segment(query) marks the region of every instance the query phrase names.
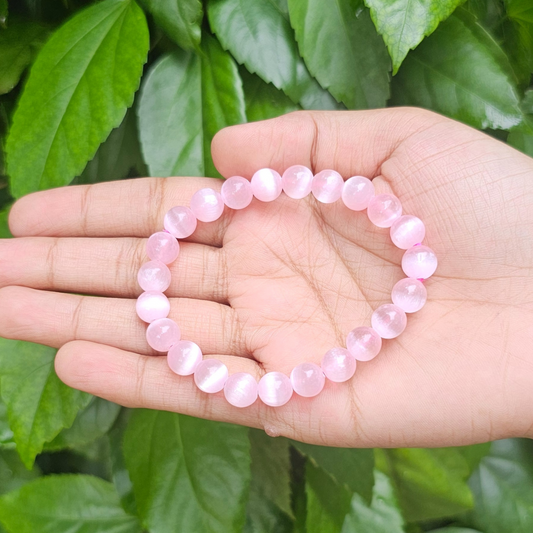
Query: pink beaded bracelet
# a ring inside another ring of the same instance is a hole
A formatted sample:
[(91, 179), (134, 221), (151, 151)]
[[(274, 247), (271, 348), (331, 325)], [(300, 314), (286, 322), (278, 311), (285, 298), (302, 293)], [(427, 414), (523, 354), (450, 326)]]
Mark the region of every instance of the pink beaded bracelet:
[[(345, 182), (337, 171), (324, 170), (313, 176), (311, 170), (299, 164), (287, 169), (282, 176), (272, 169), (260, 169), (253, 176), (251, 182), (240, 176), (231, 177), (224, 182), (220, 193), (210, 188), (201, 189), (192, 196), (190, 207), (178, 206), (169, 210), (164, 219), (164, 230), (153, 234), (147, 241), (147, 254), (150, 260), (141, 267), (138, 274), (138, 283), (144, 291), (137, 300), (136, 309), (141, 320), (149, 323), (146, 334), (148, 344), (157, 352), (168, 352), (167, 358), (170, 369), (180, 376), (194, 375), (194, 380), (199, 389), (207, 393), (223, 392), (228, 402), (237, 407), (251, 406), (259, 397), (267, 405), (276, 407), (286, 404), (295, 392), (302, 397), (314, 397), (322, 391), (326, 378), (334, 382), (345, 382), (354, 375), (357, 361), (369, 361), (379, 353), (383, 339), (393, 339), (404, 331), (407, 321), (406, 314), (420, 310), (426, 302), (427, 292), (422, 282), (433, 274), (437, 267), (437, 257), (431, 249), (421, 243), (425, 235), (425, 226), (418, 217), (403, 214), (399, 199), (389, 194), (375, 195), (373, 182), (363, 176), (353, 176)], [(248, 206), (254, 197), (263, 202), (270, 202), (279, 197), (282, 191), (291, 198), (301, 199), (312, 193), (320, 203), (333, 203), (341, 198), (346, 207), (355, 211), (367, 210), (368, 217), (373, 224), (382, 228), (389, 228), (392, 241), (398, 248), (406, 250), (402, 259), (402, 269), (408, 277), (397, 281), (392, 290), (392, 302), (380, 306), (372, 314), (370, 327), (364, 326), (356, 328), (347, 335), (346, 348), (337, 347), (330, 350), (324, 355), (321, 366), (308, 362), (297, 365), (291, 372), (290, 378), (280, 372), (268, 372), (258, 382), (249, 373), (237, 373), (229, 376), (228, 368), (220, 361), (212, 358), (204, 359), (200, 347), (192, 341), (182, 340), (179, 326), (168, 317), (170, 304), (164, 293), (171, 284), (171, 274), (167, 265), (173, 262), (179, 254), (179, 240), (191, 236), (197, 227), (197, 220), (204, 222), (216, 221), (222, 214), (225, 205), (232, 209), (242, 209)]]

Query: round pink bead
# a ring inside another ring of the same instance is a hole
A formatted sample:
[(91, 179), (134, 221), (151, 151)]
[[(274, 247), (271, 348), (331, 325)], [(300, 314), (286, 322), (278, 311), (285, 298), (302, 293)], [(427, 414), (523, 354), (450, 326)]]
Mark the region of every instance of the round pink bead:
[(180, 340), (181, 334), (179, 327), (173, 320), (166, 318), (161, 318), (150, 323), (146, 331), (146, 338), (149, 345), (155, 350), (161, 352), (166, 352), (175, 344)]
[(284, 405), (289, 401), (292, 395), (293, 391), (292, 385), (290, 380), (286, 375), (279, 372), (269, 372), (262, 377), (258, 384), (258, 394), (262, 401), (267, 405), (277, 407)]
[(390, 339), (397, 337), (403, 332), (407, 324), (407, 318), (405, 313), (401, 308), (394, 304), (384, 304), (376, 309), (373, 313), (371, 319), (372, 328), (383, 338)]
[(166, 232), (156, 232), (150, 236), (147, 242), (147, 254), (150, 259), (154, 261), (160, 261), (165, 264), (170, 264), (178, 257), (179, 251), (179, 244), (175, 237)]
[(325, 377), (323, 371), (318, 365), (311, 363), (303, 363), (296, 366), (291, 372), (290, 379), (294, 391), (301, 396), (306, 397), (313, 397), (319, 394), (323, 389), (325, 382)]
[(140, 267), (137, 278), (139, 284), (144, 291), (153, 291), (164, 292), (170, 286), (171, 280), (171, 274), (169, 269), (165, 264), (160, 261), (149, 261)]
[(356, 368), (356, 359), (347, 349), (341, 348), (334, 348), (325, 353), (321, 364), (322, 370), (328, 379), (334, 382), (344, 382), (350, 379), (354, 375)]
[(368, 205), (367, 214), (371, 222), (378, 227), (386, 228), (391, 227), (394, 222), (402, 215), (402, 207), (398, 198), (393, 195), (387, 194), (380, 194), (371, 198)]
[(205, 359), (199, 364), (194, 373), (194, 380), (198, 388), (204, 392), (209, 393), (215, 393), (222, 390), (228, 378), (228, 367), (220, 361), (216, 359)]
[(438, 262), (435, 253), (428, 247), (424, 245), (415, 245), (407, 250), (402, 257), (402, 268), (405, 274), (410, 278), (423, 279), (429, 278), (436, 270)]
[(280, 174), (272, 169), (265, 168), (257, 171), (253, 176), (251, 182), (252, 190), (255, 197), (259, 200), (265, 202), (269, 202), (278, 198), (282, 191), (282, 180)]
[(258, 384), (254, 377), (250, 374), (241, 372), (241, 373), (232, 374), (225, 383), (224, 388), (224, 394), (226, 399), (231, 405), (242, 408), (250, 406), (257, 400), (258, 394)]
[(176, 206), (169, 210), (164, 217), (164, 227), (170, 234), (179, 239), (182, 239), (188, 237), (193, 234), (197, 226), (197, 220), (190, 208), (183, 206)]
[(282, 176), (282, 182), (283, 190), (290, 198), (297, 199), (301, 199), (309, 195), (313, 178), (313, 172), (308, 168), (301, 165), (294, 165), (285, 170)]
[(155, 291), (146, 291), (139, 296), (136, 302), (136, 310), (139, 318), (145, 322), (150, 323), (158, 319), (165, 318), (168, 316), (170, 309), (170, 303), (167, 297), (163, 293)]
[(368, 178), (361, 176), (353, 176), (347, 180), (344, 184), (342, 192), (342, 199), (345, 205), (350, 209), (356, 211), (361, 211), (367, 208), (371, 199), (375, 194), (375, 189), (373, 183)]
[(182, 376), (187, 376), (193, 374), (202, 360), (202, 352), (198, 345), (191, 341), (183, 340), (173, 345), (168, 352), (167, 357), (167, 361), (170, 368), (175, 373)]
[(391, 239), (396, 246), (401, 249), (408, 249), (416, 244), (421, 243), (425, 236), (425, 227), (423, 222), (418, 217), (410, 215), (403, 215), (392, 224), (390, 231)]
[(380, 351), (382, 346), (382, 340), (379, 334), (374, 329), (364, 326), (356, 328), (349, 333), (346, 340), (347, 349), (358, 361), (369, 361), (376, 357)]
[(222, 215), (224, 208), (224, 202), (220, 194), (211, 188), (204, 188), (195, 192), (190, 201), (190, 208), (195, 217), (202, 222), (211, 222), (217, 220)]
[(424, 285), (418, 279), (410, 278), (405, 278), (398, 281), (393, 287), (391, 297), (393, 303), (402, 309), (407, 313), (411, 313), (419, 311), (425, 304), (427, 299), (427, 291)]
[(311, 189), (313, 194), (317, 200), (323, 203), (332, 203), (341, 198), (344, 182), (342, 176), (337, 172), (333, 170), (323, 170), (314, 176)]
[(221, 190), (221, 195), (225, 204), (232, 209), (242, 209), (246, 207), (251, 203), (253, 196), (252, 186), (248, 180), (240, 176), (232, 176), (223, 183)]

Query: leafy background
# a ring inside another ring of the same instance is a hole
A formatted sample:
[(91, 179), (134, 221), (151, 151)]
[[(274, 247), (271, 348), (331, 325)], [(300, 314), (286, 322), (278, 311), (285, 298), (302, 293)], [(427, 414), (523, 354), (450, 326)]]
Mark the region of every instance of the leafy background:
[[(335, 0), (102, 0), (0, 0), (0, 237), (8, 239), (7, 214), (12, 200), (32, 191), (74, 183), (89, 183), (146, 175), (217, 175), (208, 150), (214, 133), (227, 125), (268, 118), (299, 109), (359, 109), (407, 104), (429, 108), (479, 128), (533, 156), (533, 92), (529, 89), (533, 67), (533, 3), (529, 0)], [(54, 349), (29, 343), (0, 339), (0, 528), (12, 533), (254, 532), (331, 533), (531, 533), (533, 529), (533, 442), (515, 439), (461, 448), (369, 450), (328, 449), (269, 437), (259, 431), (159, 411), (129, 410), (64, 386), (53, 372)]]

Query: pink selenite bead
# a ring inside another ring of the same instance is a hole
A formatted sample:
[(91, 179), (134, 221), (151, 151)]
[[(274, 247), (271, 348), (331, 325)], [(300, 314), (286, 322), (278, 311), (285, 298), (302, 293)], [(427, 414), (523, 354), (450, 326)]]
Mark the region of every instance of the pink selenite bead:
[(165, 264), (160, 261), (149, 261), (140, 267), (137, 278), (139, 284), (144, 291), (153, 291), (164, 292), (170, 286), (171, 280), (171, 274), (169, 269)]
[(293, 393), (292, 385), (290, 380), (286, 375), (279, 372), (269, 372), (262, 377), (258, 384), (258, 394), (262, 401), (267, 405), (277, 407), (284, 405), (289, 401)]
[(242, 408), (250, 406), (257, 400), (258, 394), (258, 384), (254, 377), (248, 373), (241, 372), (239, 373), (233, 374), (229, 377), (224, 386), (224, 394), (226, 399), (231, 405)]
[(147, 242), (147, 254), (150, 259), (154, 261), (160, 261), (165, 264), (170, 264), (178, 257), (179, 251), (179, 244), (175, 237), (166, 232), (156, 232), (150, 236)]
[(386, 228), (391, 227), (395, 220), (396, 220), (402, 215), (402, 207), (398, 198), (393, 195), (387, 194), (381, 194), (371, 198), (368, 205), (367, 212), (368, 217), (373, 224), (379, 227)]
[(362, 326), (356, 328), (349, 333), (346, 340), (347, 349), (358, 361), (369, 361), (376, 357), (380, 351), (382, 346), (382, 340), (379, 334), (375, 330), (370, 327)]
[(220, 194), (211, 188), (204, 188), (195, 192), (190, 201), (190, 208), (196, 218), (203, 222), (211, 222), (217, 220), (222, 215), (224, 208), (224, 202)]
[(183, 376), (187, 376), (193, 374), (202, 360), (202, 352), (198, 345), (191, 341), (185, 340), (181, 340), (172, 346), (168, 352), (167, 357), (168, 364), (171, 370), (177, 374)]
[(290, 379), (294, 391), (301, 396), (306, 397), (313, 397), (319, 394), (323, 389), (325, 382), (325, 377), (323, 371), (318, 365), (311, 363), (303, 363), (296, 366), (291, 372)]
[(269, 202), (278, 198), (282, 191), (282, 180), (279, 173), (269, 168), (266, 168), (256, 171), (251, 180), (252, 191), (255, 197), (259, 200), (265, 202)]
[(197, 220), (190, 208), (183, 206), (176, 206), (169, 210), (164, 217), (164, 227), (170, 234), (179, 239), (182, 239), (188, 237), (193, 234), (197, 226)]
[(425, 225), (418, 217), (410, 215), (402, 215), (392, 225), (390, 230), (391, 240), (398, 248), (406, 250), (418, 243), (421, 243), (425, 236)]
[(253, 196), (252, 186), (248, 180), (240, 176), (234, 176), (227, 179), (223, 184), (221, 190), (221, 195), (225, 204), (232, 209), (242, 209), (246, 207), (251, 203)]
[(332, 348), (325, 354), (321, 364), (322, 370), (328, 379), (334, 382), (344, 382), (350, 379), (354, 375), (356, 368), (356, 359), (347, 349), (341, 348)]
[(407, 318), (405, 313), (399, 306), (392, 304), (384, 304), (377, 308), (373, 313), (371, 319), (372, 328), (383, 338), (390, 339), (397, 337), (403, 332), (407, 324)]
[(204, 392), (209, 393), (215, 393), (222, 390), (228, 378), (228, 369), (224, 363), (216, 359), (205, 359), (199, 364), (194, 373), (194, 380), (198, 388)]
[(424, 305), (427, 299), (427, 291), (424, 285), (418, 279), (410, 278), (405, 278), (398, 281), (394, 286), (392, 290), (391, 297), (393, 303), (402, 309), (407, 313), (411, 313), (419, 311)]
[(347, 180), (344, 184), (342, 192), (342, 199), (345, 205), (350, 209), (356, 211), (361, 211), (367, 208), (371, 199), (375, 194), (375, 189), (373, 183), (368, 178), (361, 176), (353, 176)]
[(283, 190), (290, 198), (297, 199), (301, 199), (309, 195), (313, 178), (313, 172), (308, 168), (301, 165), (294, 165), (285, 170), (282, 176), (282, 182)]
[(146, 331), (146, 338), (149, 345), (155, 350), (161, 352), (166, 352), (175, 344), (180, 340), (181, 334), (179, 327), (173, 320), (166, 318), (161, 318), (150, 323)]
[(145, 322), (151, 323), (155, 320), (168, 317), (170, 309), (170, 303), (167, 297), (163, 293), (155, 291), (146, 291), (139, 296), (136, 303), (136, 310), (139, 318)]
[(313, 179), (311, 189), (313, 194), (317, 200), (323, 203), (332, 203), (341, 198), (344, 182), (342, 176), (337, 172), (333, 170), (323, 170), (315, 175)]
[(407, 250), (402, 257), (402, 268), (405, 274), (410, 278), (423, 279), (429, 278), (436, 270), (438, 262), (435, 253), (428, 247), (424, 245), (415, 245)]

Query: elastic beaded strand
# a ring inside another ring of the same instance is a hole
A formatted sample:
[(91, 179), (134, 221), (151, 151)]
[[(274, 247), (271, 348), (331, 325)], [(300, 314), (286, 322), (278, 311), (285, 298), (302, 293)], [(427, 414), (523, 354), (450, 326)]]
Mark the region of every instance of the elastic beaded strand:
[[(421, 242), (425, 236), (425, 226), (418, 217), (402, 214), (402, 206), (398, 198), (390, 194), (375, 194), (374, 185), (369, 179), (361, 176), (354, 176), (344, 181), (339, 173), (333, 170), (323, 170), (314, 176), (306, 166), (294, 165), (286, 170), (282, 176), (276, 171), (266, 168), (258, 170), (249, 181), (238, 175), (225, 180), (220, 193), (210, 188), (200, 189), (192, 196), (190, 207), (176, 206), (169, 210), (164, 218), (164, 230), (154, 233), (147, 241), (147, 254), (150, 260), (140, 267), (137, 280), (144, 291), (137, 300), (136, 308), (138, 316), (147, 323), (146, 338), (149, 345), (158, 352), (167, 352), (167, 360), (170, 370), (181, 376), (192, 376), (199, 390), (210, 394), (223, 391), (225, 398), (231, 405), (242, 408), (252, 405), (259, 397), (264, 404), (274, 407), (285, 405), (295, 393), (300, 396), (310, 398), (320, 394), (327, 380), (333, 383), (345, 382), (353, 377), (358, 361), (369, 361), (378, 355), (382, 347), (382, 339), (394, 339), (406, 329), (408, 313), (414, 313), (423, 307), (427, 299), (427, 291), (422, 282), (435, 272), (438, 263), (435, 252)], [(209, 222), (219, 219), (226, 207), (237, 210), (246, 208), (254, 198), (262, 202), (274, 201), (282, 192), (294, 199), (304, 198), (312, 193), (316, 200), (325, 204), (340, 201), (351, 211), (367, 211), (368, 218), (377, 227), (388, 228), (393, 244), (404, 251), (401, 266), (407, 277), (396, 282), (391, 293), (392, 303), (381, 304), (371, 315), (371, 326), (361, 326), (351, 330), (346, 339), (346, 348), (334, 347), (325, 354), (320, 365), (310, 362), (301, 363), (294, 368), (289, 377), (279, 371), (268, 372), (257, 382), (251, 374), (239, 372), (230, 376), (227, 366), (217, 359), (204, 358), (200, 347), (192, 341), (182, 340), (179, 325), (167, 317), (171, 306), (164, 292), (170, 285), (171, 277), (168, 265), (177, 259), (180, 249), (178, 239), (188, 237), (194, 233), (198, 221)]]

